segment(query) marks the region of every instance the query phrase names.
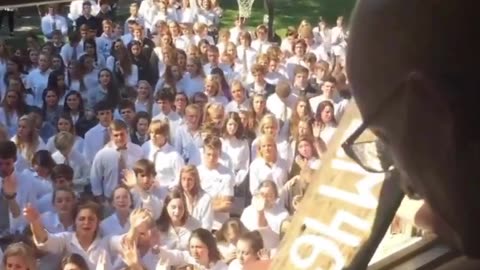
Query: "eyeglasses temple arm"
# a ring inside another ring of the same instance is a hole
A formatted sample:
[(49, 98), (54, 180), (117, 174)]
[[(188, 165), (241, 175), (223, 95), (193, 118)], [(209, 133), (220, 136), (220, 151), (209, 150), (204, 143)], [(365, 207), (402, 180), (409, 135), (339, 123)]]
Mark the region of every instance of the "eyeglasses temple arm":
[(373, 225), (371, 230), (372, 232), (368, 239), (364, 242), (354, 257), (349, 266), (344, 268), (344, 270), (350, 270), (367, 269), (370, 261), (385, 235), (405, 195), (399, 184), (400, 182), (398, 173), (395, 169), (394, 171), (387, 173), (385, 180), (382, 185), (379, 197), (377, 210)]

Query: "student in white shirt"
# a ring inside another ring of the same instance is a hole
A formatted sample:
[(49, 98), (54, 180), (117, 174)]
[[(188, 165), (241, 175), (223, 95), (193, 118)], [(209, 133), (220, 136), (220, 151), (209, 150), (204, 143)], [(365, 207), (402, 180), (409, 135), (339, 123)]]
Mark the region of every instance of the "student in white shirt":
[(186, 208), (186, 203), (184, 195), (182, 191), (176, 188), (171, 190), (165, 199), (161, 217), (156, 221), (160, 232), (160, 245), (165, 248), (179, 250), (187, 250), (191, 233), (193, 231), (201, 227), (201, 223), (190, 215)]
[(176, 130), (182, 125), (183, 121), (179, 114), (174, 111), (173, 105), (175, 98), (174, 94), (167, 91), (156, 92), (158, 93), (155, 96), (155, 100), (160, 110), (159, 114), (153, 117), (152, 120), (168, 120), (169, 127), (170, 141), (171, 145), (175, 145), (177, 137), (175, 137)]
[(32, 159), (32, 166), (31, 170), (26, 170), (27, 173), (30, 173), (35, 181), (31, 183), (32, 187), (35, 192), (37, 199), (53, 191), (53, 188), (51, 178), (51, 173), (55, 165), (55, 161), (53, 160), (49, 151), (45, 150), (38, 150), (34, 155)]
[(33, 91), (34, 97), (34, 105), (41, 108), (43, 104), (42, 96), (43, 90), (47, 87), (48, 83), (48, 78), (51, 71), (50, 68), (50, 56), (44, 53), (40, 53), (38, 59), (38, 67), (31, 71), (29, 73), (26, 79), (26, 83), (25, 88), (29, 88)]
[(102, 237), (106, 237), (114, 235), (120, 235), (126, 233), (129, 229), (130, 225), (129, 222), (129, 218), (132, 207), (132, 195), (126, 187), (122, 186), (117, 186), (112, 193), (111, 204), (114, 210), (114, 212), (100, 223), (100, 229)]
[(246, 92), (246, 90), (243, 85), (241, 81), (235, 80), (231, 82), (231, 88), (232, 100), (227, 105), (225, 109), (226, 113), (233, 112), (237, 112), (237, 113), (243, 110), (247, 111), (250, 110), (250, 105), (251, 103)]
[(331, 76), (327, 76), (324, 80), (322, 86), (321, 85), (322, 94), (311, 98), (309, 101), (313, 112), (317, 112), (318, 107), (320, 103), (325, 100), (330, 100), (334, 105), (334, 113), (337, 120), (340, 121), (341, 117), (342, 117), (347, 104), (348, 104), (348, 100), (343, 98), (339, 95), (336, 87), (337, 83), (336, 79)]
[(239, 218), (231, 218), (225, 222), (220, 229), (215, 234), (218, 248), (223, 257), (223, 261), (228, 264), (236, 258), (237, 250), (236, 251), (237, 242), (242, 235), (248, 231)]
[(245, 69), (247, 74), (251, 71), (252, 66), (256, 63), (256, 59), (258, 54), (256, 50), (251, 47), (252, 42), (252, 38), (249, 32), (242, 32), (239, 36), (239, 44), (237, 47), (237, 56)]
[(221, 88), (220, 79), (218, 75), (207, 75), (205, 79), (205, 83), (204, 92), (207, 96), (210, 103), (218, 103), (222, 105), (222, 106), (226, 106), (229, 102), (227, 98), (225, 97), (223, 92)]
[(264, 242), (265, 248), (270, 249), (277, 248), (280, 241), (280, 228), (281, 224), (289, 215), (287, 211), (278, 201), (279, 195), (277, 187), (277, 184), (270, 180), (268, 180), (261, 183), (252, 199), (252, 204), (245, 209), (242, 214), (241, 220), (249, 231), (259, 230)]
[(84, 150), (83, 154), (88, 161), (92, 161), (97, 153), (110, 141), (110, 137), (108, 128), (111, 123), (113, 119), (113, 109), (107, 101), (101, 101), (94, 106), (95, 114), (98, 120), (98, 124), (86, 132), (84, 142)]
[(37, 269), (37, 262), (35, 254), (34, 249), (29, 246), (25, 243), (21, 242), (17, 242), (10, 245), (6, 248), (4, 252), (0, 251), (1, 255), (1, 262), (0, 269), (11, 270), (11, 269), (20, 270), (31, 270)]
[(54, 205), (53, 192), (56, 190), (62, 189), (66, 189), (70, 190), (74, 187), (72, 182), (73, 176), (73, 170), (70, 166), (63, 164), (58, 164), (53, 168), (51, 176), (52, 180), (53, 190), (54, 191), (44, 195), (35, 202), (35, 207), (40, 213), (51, 212), (55, 211)]
[(319, 104), (315, 114), (314, 121), (314, 127), (315, 125), (319, 126), (320, 130), (319, 138), (323, 140), (327, 144), (329, 143), (335, 133), (337, 126), (337, 122), (335, 116), (334, 108), (334, 104), (329, 100), (324, 100)]
[(90, 269), (95, 269), (95, 266), (100, 263), (104, 258), (107, 269), (111, 269), (110, 257), (103, 258), (102, 254), (106, 253), (108, 248), (105, 242), (100, 238), (99, 231), (99, 226), (101, 215), (100, 206), (92, 202), (87, 202), (77, 206), (74, 212), (75, 228), (75, 232), (65, 232), (53, 234), (46, 231), (44, 226), (39, 218), (39, 215), (33, 207), (27, 206), (23, 211), (23, 215), (30, 224), (33, 235), (33, 239), (35, 244), (39, 250), (52, 254), (68, 254), (77, 253), (85, 259)]
[(160, 247), (154, 249), (157, 250), (159, 258), (168, 261), (171, 266), (182, 266), (188, 264), (190, 264), (200, 269), (213, 270), (227, 270), (228, 268), (226, 264), (221, 259), (221, 255), (217, 247), (215, 239), (211, 232), (205, 229), (201, 228), (192, 232), (189, 242), (189, 251), (170, 250)]
[(272, 46), (271, 45), (269, 41), (268, 43), (268, 30), (267, 26), (262, 24), (262, 25), (257, 26), (256, 31), (256, 39), (252, 41), (251, 47), (259, 54), (266, 54), (268, 49)]
[(73, 230), (74, 219), (73, 214), (74, 206), (77, 200), (76, 195), (73, 190), (66, 188), (60, 188), (54, 190), (52, 194), (52, 199), (54, 210), (43, 213), (40, 217), (42, 223), (47, 231), (51, 233), (72, 232)]
[(63, 16), (57, 14), (57, 7), (54, 5), (49, 5), (47, 14), (41, 18), (41, 29), (43, 34), (47, 39), (51, 39), (52, 37), (52, 32), (56, 30), (60, 30), (63, 36), (67, 35), (68, 30), (68, 26), (66, 20)]
[(294, 70), (296, 65), (304, 65), (306, 64), (302, 61), (306, 53), (307, 46), (306, 42), (302, 39), (299, 39), (295, 41), (292, 45), (294, 49), (294, 54), (292, 57), (288, 58), (286, 62), (286, 66), (288, 78), (289, 80), (293, 80), (294, 76)]
[(139, 208), (146, 209), (150, 211), (154, 219), (159, 219), (163, 206), (163, 202), (168, 193), (168, 188), (159, 185), (155, 180), (156, 174), (154, 164), (150, 161), (146, 159), (139, 159), (134, 165), (133, 170), (126, 170), (124, 174), (124, 184), (129, 188), (133, 198), (133, 204), (134, 208)]
[(64, 131), (62, 131), (56, 135), (54, 141), (56, 150), (52, 155), (53, 160), (58, 164), (64, 164), (69, 166), (74, 170), (73, 182), (75, 191), (79, 192), (83, 192), (84, 188), (89, 184), (90, 170), (89, 163), (85, 157), (81, 153), (71, 147), (73, 147), (74, 138), (72, 134)]
[(171, 134), (168, 120), (153, 120), (149, 128), (150, 136), (150, 140), (143, 144), (142, 148), (144, 156), (154, 164), (156, 173), (156, 182), (160, 185), (170, 189), (178, 185), (178, 182), (180, 171), (184, 164), (184, 162), (181, 156), (169, 142)]
[(259, 137), (262, 135), (266, 135), (273, 136), (275, 140), (276, 144), (277, 152), (280, 159), (286, 160), (288, 165), (293, 157), (293, 155), (288, 138), (280, 136), (279, 131), (279, 125), (278, 121), (274, 115), (268, 113), (263, 116), (260, 121), (258, 125), (258, 130), (259, 134), (253, 141), (251, 147), (251, 159), (254, 160), (258, 156), (259, 150), (258, 144), (259, 142)]
[[(60, 132), (67, 132), (73, 135), (73, 146), (72, 150), (74, 150), (79, 153), (83, 153), (84, 147), (84, 139), (77, 135), (76, 134), (75, 129), (75, 125), (70, 115), (68, 114), (62, 114), (58, 119), (56, 126), (57, 128), (57, 134)], [(55, 140), (56, 134), (48, 139), (46, 146), (46, 149), (52, 153), (54, 153), (58, 150), (56, 147), (54, 142)]]
[(292, 94), (290, 84), (286, 81), (281, 81), (276, 85), (275, 89), (275, 93), (269, 96), (267, 100), (266, 105), (267, 109), (278, 119), (279, 125), (279, 136), (283, 138), (288, 138), (289, 134), (289, 127), (291, 118), (297, 102), (298, 97)]
[(180, 81), (179, 84), (188, 97), (191, 98), (194, 94), (198, 92), (202, 92), (204, 88), (204, 82), (205, 76), (203, 70), (202, 65), (200, 60), (195, 58), (187, 58), (186, 68), (187, 72), (185, 73), (183, 77)]
[(19, 119), (18, 123), (17, 134), (10, 140), (15, 143), (17, 147), (18, 155), (22, 156), (28, 164), (30, 164), (34, 154), (39, 150), (45, 149), (46, 147), (43, 141), (38, 134), (38, 131), (35, 127), (35, 122), (33, 116), (28, 115), (24, 115)]
[(225, 118), (225, 123), (223, 127), (222, 146), (222, 152), (227, 153), (232, 161), (232, 168), (234, 172), (235, 178), (235, 186), (240, 186), (244, 181), (248, 173), (249, 166), (250, 162), (250, 149), (249, 144), (247, 139), (243, 138), (244, 132), (243, 126), (239, 117), (238, 113), (234, 112), (230, 112)]
[(90, 176), (90, 180), (92, 188), (92, 194), (101, 201), (105, 201), (105, 199), (110, 199), (116, 186), (122, 183), (123, 175), (123, 171), (126, 169), (131, 169), (136, 161), (137, 161), (143, 157), (143, 152), (141, 147), (128, 141), (129, 140), (127, 126), (122, 120), (114, 120), (109, 127), (109, 132), (111, 141), (96, 154), (93, 160)]
[(231, 28), (230, 31), (230, 41), (237, 45), (239, 44), (239, 37), (240, 33), (246, 31), (246, 18), (245, 18), (238, 16), (237, 15), (235, 22), (235, 27)]
[(148, 82), (144, 80), (139, 80), (137, 86), (137, 90), (136, 88), (137, 96), (135, 102), (135, 111), (138, 112), (143, 112), (141, 111), (147, 112), (150, 116), (159, 114), (159, 110), (157, 106), (154, 106), (153, 90), (151, 86)]
[[(136, 209), (132, 211), (129, 220), (131, 225), (129, 231), (125, 234), (113, 236), (107, 240), (109, 245), (110, 255), (114, 262), (113, 269), (125, 269), (125, 266), (130, 266), (130, 269), (168, 269), (169, 265), (167, 261), (160, 259), (157, 255), (158, 251), (154, 248), (160, 240), (154, 219), (149, 211), (145, 209)], [(136, 254), (132, 258), (131, 254)], [(133, 263), (136, 267), (131, 267)]]
[(133, 87), (137, 85), (138, 81), (138, 67), (132, 63), (130, 58), (129, 53), (122, 41), (118, 40), (113, 43), (113, 54), (109, 56), (106, 61), (106, 66), (113, 74), (120, 86)]
[(262, 236), (258, 231), (250, 231), (252, 232), (247, 232), (241, 235), (237, 242), (236, 247), (236, 256), (234, 260), (229, 264), (228, 270), (243, 270), (245, 265), (253, 263), (259, 260), (263, 259), (262, 256), (265, 252), (261, 252), (264, 250), (264, 246)]
[(180, 181), (179, 190), (182, 191), (185, 197), (186, 209), (190, 215), (201, 223), (201, 227), (206, 229), (211, 230), (213, 223), (213, 217), (212, 200), (210, 196), (201, 188), (200, 177), (198, 171), (196, 167), (192, 165), (187, 165), (182, 168), (180, 175)]
[(203, 189), (213, 198), (212, 205), (214, 212), (214, 218), (213, 229), (219, 229), (221, 224), (228, 219), (233, 200), (234, 190), (234, 180), (233, 171), (222, 165), (219, 161), (222, 148), (222, 144), (220, 138), (215, 136), (209, 135), (204, 141), (202, 162), (198, 167), (202, 190)]
[(287, 179), (287, 165), (285, 161), (280, 158), (276, 145), (275, 138), (271, 135), (263, 135), (258, 138), (258, 156), (253, 161), (250, 166), (250, 175), (249, 182), (251, 195), (253, 195), (263, 181), (271, 180), (276, 184), (278, 189), (282, 188)]
[(202, 109), (199, 105), (195, 104), (191, 104), (186, 107), (185, 112), (184, 120), (185, 124), (180, 126), (177, 130), (175, 135), (177, 139), (175, 143), (175, 148), (177, 152), (181, 155), (185, 162), (185, 163), (189, 163), (190, 158), (197, 156), (200, 148), (203, 146), (203, 140), (201, 136), (200, 129), (200, 124), (202, 117), (201, 113)]
[(17, 150), (15, 144), (10, 141), (0, 141), (0, 161), (2, 165), (0, 168), (0, 183), (2, 192), (1, 201), (2, 209), (0, 210), (2, 218), (0, 224), (0, 235), (7, 236), (22, 232), (25, 226), (25, 222), (21, 214), (21, 209), (27, 205), (36, 201), (34, 189), (33, 191), (31, 184), (34, 180), (26, 174), (16, 171), (15, 166), (15, 162), (17, 154)]

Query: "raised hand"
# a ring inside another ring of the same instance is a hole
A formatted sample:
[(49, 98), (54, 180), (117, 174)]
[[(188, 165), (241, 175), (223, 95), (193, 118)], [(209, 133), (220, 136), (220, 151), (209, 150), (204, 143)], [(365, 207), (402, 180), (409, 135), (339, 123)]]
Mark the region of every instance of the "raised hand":
[(315, 121), (312, 125), (312, 129), (313, 135), (315, 138), (319, 138), (322, 130), (323, 130), (323, 128), (322, 124), (317, 121)]
[(33, 207), (29, 202), (26, 207), (23, 210), (23, 215), (25, 218), (29, 223), (33, 223), (39, 220), (40, 218), (40, 214), (37, 209)]
[(270, 250), (266, 249), (260, 249), (262, 250), (258, 251), (258, 256), (260, 260), (269, 260), (270, 258)]
[(264, 211), (264, 210), (266, 206), (266, 202), (264, 197), (258, 194), (252, 198), (252, 204), (257, 211), (260, 212)]
[(127, 266), (129, 266), (138, 265), (139, 261), (139, 257), (137, 247), (135, 242), (125, 241), (123, 241), (121, 245), (122, 246), (122, 250), (121, 251), (120, 256)]
[(295, 157), (295, 161), (300, 168), (302, 169), (306, 167), (308, 162), (307, 161), (307, 160), (302, 157), (298, 155)]
[(283, 189), (290, 189), (296, 182), (300, 180), (300, 176), (298, 175), (297, 175), (293, 177), (284, 184)]
[(123, 170), (123, 175), (124, 177), (123, 182), (127, 187), (132, 188), (136, 186), (137, 184), (137, 179), (134, 171), (132, 170), (127, 169)]

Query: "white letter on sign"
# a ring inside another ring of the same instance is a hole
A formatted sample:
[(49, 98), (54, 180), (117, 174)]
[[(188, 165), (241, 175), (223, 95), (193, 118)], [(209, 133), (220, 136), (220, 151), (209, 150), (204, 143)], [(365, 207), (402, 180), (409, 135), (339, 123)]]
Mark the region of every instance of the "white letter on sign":
[(348, 232), (343, 231), (340, 229), (343, 224), (347, 224), (353, 227), (363, 231), (368, 231), (370, 228), (370, 224), (364, 220), (348, 212), (343, 210), (339, 210), (335, 215), (330, 225), (324, 224), (316, 220), (308, 218), (304, 221), (307, 228), (311, 228), (320, 233), (330, 238), (343, 243), (350, 246), (355, 247), (359, 246), (361, 241), (360, 237)]
[[(306, 269), (312, 267), (316, 260), (319, 255), (323, 253), (329, 257), (334, 261), (335, 267), (328, 270), (341, 270), (345, 265), (345, 260), (339, 248), (336, 243), (328, 239), (321, 236), (308, 234), (299, 237), (294, 241), (290, 249), (290, 254), (291, 262), (299, 269)], [(300, 248), (305, 245), (310, 246), (312, 250), (309, 256), (305, 257), (300, 254)], [(321, 270), (323, 269), (317, 266), (316, 270)]]
[(375, 209), (378, 204), (378, 200), (374, 194), (372, 194), (371, 189), (381, 183), (385, 179), (383, 174), (376, 175), (372, 174), (366, 176), (361, 180), (357, 182), (355, 186), (358, 193), (354, 193), (342, 190), (332, 186), (320, 185), (318, 192), (322, 195), (329, 197), (338, 199), (352, 204), (358, 206), (369, 209)]

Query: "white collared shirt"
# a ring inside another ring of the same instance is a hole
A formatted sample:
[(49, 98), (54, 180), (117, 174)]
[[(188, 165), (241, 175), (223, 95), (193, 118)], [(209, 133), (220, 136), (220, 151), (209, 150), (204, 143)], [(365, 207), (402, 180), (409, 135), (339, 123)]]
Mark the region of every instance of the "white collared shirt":
[(53, 187), (52, 182), (50, 177), (46, 178), (39, 176), (37, 172), (36, 172), (31, 168), (24, 171), (24, 174), (29, 175), (29, 176), (32, 180), (31, 184), (34, 191), (36, 195), (37, 200), (38, 199), (47, 194), (52, 192), (53, 191)]
[(200, 156), (199, 150), (203, 145), (203, 141), (201, 135), (199, 131), (195, 131), (194, 134), (188, 131), (187, 125), (181, 125), (177, 130), (175, 135), (177, 139), (174, 145), (177, 152), (181, 155), (184, 160), (188, 161), (189, 164), (193, 164), (188, 160), (197, 156)]
[(188, 250), (189, 244), (189, 239), (191, 235), (192, 231), (193, 231), (201, 227), (201, 223), (193, 217), (189, 216), (186, 221), (184, 225), (179, 227), (175, 228), (170, 224), (167, 232), (161, 232), (160, 240), (160, 244), (165, 248), (169, 249), (182, 250)]
[(151, 140), (150, 140), (142, 145), (142, 149), (145, 157), (149, 160), (155, 163), (156, 177), (157, 182), (162, 186), (166, 187), (171, 188), (178, 185), (180, 177), (180, 169), (184, 166), (184, 162), (181, 156), (176, 152), (174, 147), (167, 143), (160, 148), (154, 145)]
[(43, 72), (38, 68), (37, 68), (33, 70), (27, 75), (25, 88), (31, 88), (34, 94), (34, 105), (40, 108), (41, 108), (43, 104), (42, 95), (45, 88), (47, 88), (48, 80), (51, 70), (47, 70)]
[(87, 160), (87, 161), (91, 162), (94, 158), (96, 153), (98, 153), (104, 146), (104, 142), (105, 132), (109, 133), (108, 132), (108, 127), (103, 127), (100, 123), (95, 126), (86, 132), (85, 136), (84, 137), (84, 145), (83, 154)]
[[(96, 196), (104, 195), (107, 199), (111, 197), (114, 189), (119, 183), (120, 176), (118, 171), (119, 161), (121, 153), (117, 150), (115, 146), (111, 144), (108, 144), (96, 154), (94, 158), (90, 174), (90, 180), (92, 188), (92, 193)], [(128, 141), (127, 148), (124, 154), (126, 166), (128, 169), (132, 169), (135, 162), (142, 158), (143, 158), (143, 152), (140, 146), (139, 146)]]
[(287, 180), (287, 176), (288, 172), (287, 165), (285, 161), (279, 158), (275, 164), (270, 167), (263, 158), (259, 156), (252, 162), (250, 166), (249, 185), (250, 191), (253, 196), (258, 189), (258, 188), (262, 182), (268, 180), (272, 180), (276, 185), (278, 190), (282, 190), (281, 189)]
[(60, 221), (59, 217), (57, 213), (53, 211), (49, 211), (42, 214), (40, 218), (43, 225), (46, 230), (50, 233), (73, 232), (73, 224), (68, 227), (65, 227)]
[[(233, 173), (230, 169), (220, 164), (219, 163), (217, 168), (212, 170), (207, 168), (205, 165), (202, 164), (197, 167), (199, 173), (200, 179), (201, 188), (214, 199), (218, 197), (234, 197), (234, 185), (235, 185)], [(219, 229), (224, 222), (228, 219), (229, 215), (228, 213), (218, 212), (214, 212), (214, 218), (213, 229)]]
[(160, 186), (155, 182), (149, 191), (140, 190), (140, 187), (135, 187), (130, 190), (133, 199), (133, 203), (134, 207), (139, 209), (141, 208), (150, 210), (155, 220), (159, 218), (161, 214), (163, 207), (163, 202), (165, 198), (169, 191), (167, 187)]
[[(55, 14), (54, 16), (47, 14), (41, 18), (41, 29), (44, 36), (51, 35), (54, 30), (60, 30), (62, 34), (62, 35), (66, 35), (68, 31), (68, 26), (66, 20), (63, 16)], [(52, 29), (54, 23), (55, 21), (55, 29)]]
[[(74, 172), (73, 181), (75, 191), (79, 192), (83, 191), (84, 187), (89, 183), (90, 165), (83, 155), (76, 151), (77, 150), (72, 150), (68, 156), (68, 165), (72, 168)], [(52, 155), (53, 160), (58, 164), (65, 164), (66, 157), (58, 151), (55, 151)]]
[(188, 98), (191, 98), (194, 94), (198, 92), (202, 92), (204, 88), (204, 77), (200, 76), (191, 77), (191, 74), (187, 73), (185, 73), (182, 78), (179, 82), (180, 89), (184, 91)]
[(222, 152), (227, 154), (232, 162), (232, 168), (234, 172), (235, 176), (235, 185), (237, 186), (241, 184), (245, 179), (247, 175), (249, 170), (250, 158), (250, 150), (248, 142), (246, 139), (228, 138), (224, 138), (222, 141)]
[[(213, 217), (212, 198), (204, 191), (200, 189), (198, 195), (197, 193), (196, 199), (193, 203), (192, 211), (190, 215), (201, 223), (201, 227), (210, 231), (212, 228), (214, 215)], [(186, 197), (187, 203), (191, 203), (188, 197)]]
[(242, 103), (238, 103), (237, 101), (233, 100), (228, 103), (225, 109), (225, 113), (227, 114), (230, 112), (237, 112), (237, 113), (241, 111), (249, 111), (251, 108), (250, 101), (247, 97)]
[(110, 256), (108, 256), (108, 249), (106, 241), (99, 238), (96, 238), (86, 251), (80, 244), (75, 232), (61, 232), (63, 233), (50, 234), (49, 232), (47, 240), (43, 243), (40, 243), (33, 237), (34, 242), (39, 250), (54, 254), (60, 254), (69, 255), (75, 253), (79, 254), (86, 261), (88, 265), (90, 270), (96, 269), (96, 266), (99, 262), (100, 255), (105, 252), (107, 253), (106, 260), (106, 269), (111, 269), (111, 265)]
[(121, 235), (127, 233), (130, 228), (130, 225), (129, 220), (127, 217), (127, 222), (122, 226), (120, 223), (120, 221), (116, 212), (115, 212), (109, 216), (101, 221), (100, 225), (100, 229), (102, 237), (104, 238), (110, 236), (117, 235)]
[[(33, 189), (31, 184), (34, 180), (31, 175), (26, 173), (14, 171), (13, 173), (15, 176), (17, 183), (17, 194), (15, 200), (21, 209), (25, 208), (28, 203), (35, 204), (36, 200), (36, 193)], [(9, 212), (10, 226), (9, 233), (22, 232), (27, 224), (27, 222), (21, 213), (17, 218), (13, 217), (10, 211)], [(3, 186), (3, 178), (0, 178), (0, 186)], [(0, 234), (4, 234), (4, 232), (0, 232)]]
[(245, 208), (240, 219), (245, 226), (249, 231), (258, 230), (262, 236), (264, 243), (265, 248), (270, 249), (278, 246), (280, 239), (280, 227), (282, 223), (289, 215), (287, 210), (277, 202), (271, 209), (264, 209), (264, 214), (268, 224), (268, 228), (259, 227), (258, 220), (258, 212), (252, 204), (246, 208)]

